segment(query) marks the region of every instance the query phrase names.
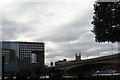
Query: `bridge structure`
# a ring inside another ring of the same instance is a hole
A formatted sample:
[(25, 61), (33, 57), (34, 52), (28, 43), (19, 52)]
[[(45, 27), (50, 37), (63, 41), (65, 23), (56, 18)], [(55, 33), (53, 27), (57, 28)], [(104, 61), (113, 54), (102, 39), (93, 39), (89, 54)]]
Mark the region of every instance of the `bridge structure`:
[(63, 71), (65, 75), (74, 75), (85, 74), (86, 75), (91, 74), (98, 70), (117, 70), (115, 71), (120, 72), (120, 53), (117, 53), (117, 54), (105, 56), (94, 58), (85, 60), (75, 61), (68, 61), (64, 62), (59, 65), (55, 66), (56, 69), (59, 69)]

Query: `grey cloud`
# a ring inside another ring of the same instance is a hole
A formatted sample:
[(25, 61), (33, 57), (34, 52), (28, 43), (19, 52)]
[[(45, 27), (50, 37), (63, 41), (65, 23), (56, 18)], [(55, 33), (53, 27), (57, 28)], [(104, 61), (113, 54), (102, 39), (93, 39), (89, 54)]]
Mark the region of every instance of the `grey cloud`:
[[(43, 14), (46, 17), (55, 17), (55, 13), (51, 11), (46, 11), (50, 9), (49, 7), (50, 3), (20, 3), (22, 4), (17, 5), (16, 3), (17, 7), (14, 12), (15, 14), (15, 18), (17, 15), (19, 19), (20, 16), (25, 16), (30, 17), (30, 20), (25, 23), (19, 23), (15, 21), (9, 21), (9, 20), (3, 23), (3, 39), (6, 40), (16, 39), (21, 35), (25, 35), (25, 37), (29, 37), (33, 39), (33, 41), (37, 41), (50, 42), (53, 44), (57, 47), (54, 48), (50, 47), (46, 47), (46, 53), (50, 53), (47, 55), (46, 54), (46, 59), (49, 60), (51, 59), (55, 61), (56, 59), (56, 57), (61, 57), (66, 58), (74, 57), (75, 53), (81, 52), (82, 53), (82, 57), (86, 57), (87, 53), (90, 56), (95, 56), (99, 55), (97, 54), (98, 52), (102, 55), (104, 55), (109, 54), (104, 52), (111, 52), (110, 47), (111, 44), (101, 43), (99, 44), (94, 41), (94, 34), (89, 30), (93, 28), (92, 27), (91, 23), (90, 23), (92, 19), (92, 10), (88, 10), (87, 8), (85, 12), (80, 12), (80, 16), (79, 14), (78, 17), (69, 23), (67, 23), (59, 27), (52, 32), (53, 31), (50, 31), (45, 34), (41, 34), (37, 33), (37, 29), (38, 31), (39, 27), (34, 27), (36, 26), (32, 25), (33, 23), (38, 26), (40, 26), (40, 32), (44, 26), (40, 25), (44, 22), (43, 21), (41, 18)], [(51, 25), (49, 25), (47, 29), (51, 28)], [(116, 45), (114, 48), (114, 52), (116, 49)], [(52, 5), (51, 10), (52, 8), (52, 7), (56, 7)], [(47, 43), (44, 44), (47, 45)], [(58, 58), (59, 61), (60, 58)], [(7, 16), (6, 14), (5, 16)], [(35, 30), (32, 30), (33, 29)], [(74, 43), (71, 43), (72, 42)], [(95, 50), (92, 50), (93, 49)]]
[[(43, 40), (57, 42), (65, 42), (63, 41), (67, 42), (65, 41), (70, 41), (78, 39), (81, 35), (87, 32), (89, 32), (91, 31), (87, 29), (89, 28), (86, 28), (87, 25), (88, 27), (90, 23), (89, 22), (89, 17), (86, 19), (85, 17), (83, 20), (82, 17), (79, 17), (79, 19), (77, 19), (74, 21), (70, 23), (63, 26), (60, 27), (62, 28), (58, 28), (54, 33), (50, 33), (50, 35), (44, 36), (46, 37), (35, 39), (38, 40)], [(82, 19), (82, 21), (80, 20)], [(84, 24), (85, 23), (87, 24)]]
[(80, 28), (85, 27), (90, 27), (91, 23), (90, 22), (92, 18), (92, 13), (93, 15), (92, 10), (88, 9), (85, 10), (87, 11), (83, 14), (80, 13), (80, 14), (76, 20), (71, 23), (68, 27), (72, 27), (70, 28), (77, 27), (79, 28), (82, 27)]
[[(61, 46), (57, 49), (52, 49), (54, 50), (50, 51), (51, 54), (50, 54), (45, 57), (53, 58), (54, 56), (58, 56), (71, 57), (69, 56), (74, 57), (75, 53), (77, 53), (81, 52), (82, 53), (82, 57), (88, 57), (86, 56), (92, 57), (90, 56), (95, 57), (99, 55), (99, 56), (102, 55), (100, 56), (110, 55), (112, 52), (113, 51), (117, 53), (116, 47), (117, 49), (116, 45), (118, 44), (104, 43), (97, 43), (91, 40), (94, 39), (92, 37), (90, 38), (88, 34), (87, 36), (83, 36), (89, 38), (85, 40), (87, 40), (87, 41), (85, 44), (83, 40), (81, 43), (80, 40), (76, 43), (69, 43), (71, 42), (66, 43), (66, 42), (61, 44), (61, 42), (60, 44), (59, 42), (55, 44)], [(114, 50), (111, 50), (111, 46), (114, 45)], [(47, 51), (49, 52), (49, 50)], [(94, 50), (91, 50), (92, 49)], [(108, 53), (105, 53), (106, 52)]]
[[(91, 10), (89, 10), (84, 14), (83, 15), (81, 14), (83, 16), (78, 16), (78, 18), (69, 24), (67, 24), (63, 26), (61, 26), (61, 28), (56, 30), (54, 33), (49, 33), (49, 35), (45, 35), (45, 37), (41, 38), (41, 37), (37, 39), (33, 39), (37, 41), (42, 41), (40, 40), (45, 41), (43, 40), (47, 41), (45, 40), (50, 41), (59, 42), (70, 41), (78, 39), (80, 36), (82, 34), (87, 31), (87, 29), (83, 27), (87, 27), (85, 26), (89, 25), (89, 21), (91, 13)], [(48, 14), (45, 10), (45, 9), (48, 9), (46, 5), (50, 5), (47, 3), (20, 3), (22, 4), (18, 4), (20, 5), (16, 7), (18, 7), (18, 11), (16, 8), (16, 13), (17, 15), (22, 14), (24, 16), (28, 16), (28, 14), (30, 15), (31, 13), (31, 16), (36, 15), (33, 17), (37, 18), (37, 17), (39, 18), (41, 17), (38, 17), (38, 13), (42, 12), (42, 10), (46, 13)], [(43, 24), (42, 23), (42, 21), (37, 22), (38, 20), (31, 19), (29, 23), (28, 21), (26, 24), (30, 24), (35, 22)], [(27, 34), (28, 37), (33, 35), (33, 36), (37, 34), (32, 33), (34, 34), (29, 33), (31, 34)], [(44, 9), (41, 10), (41, 11), (37, 11), (37, 9), (41, 9), (41, 7), (46, 8)], [(17, 3), (16, 5), (18, 5)], [(32, 14), (31, 12), (32, 10)], [(52, 13), (48, 13), (50, 14)], [(89, 16), (88, 14), (89, 12)]]
[[(80, 44), (73, 44), (72, 46), (65, 44), (62, 46), (61, 45), (59, 49), (52, 49), (54, 50), (49, 52), (51, 53), (45, 57), (49, 58), (53, 58), (58, 56), (62, 56), (70, 58), (68, 57), (74, 57), (75, 54), (81, 52), (82, 54), (82, 58), (89, 56), (88, 57), (94, 56), (92, 57), (100, 56), (111, 55), (112, 53), (112, 51), (114, 51), (114, 54), (116, 51), (117, 53), (116, 48), (115, 46), (114, 49), (115, 50), (111, 50), (111, 48), (109, 44), (98, 45), (100, 44), (93, 44), (95, 45), (87, 44), (82, 45)], [(93, 49), (95, 50), (90, 50)], [(108, 53), (105, 53), (106, 52)]]
[(14, 40), (17, 39), (20, 35), (25, 34), (29, 31), (31, 31), (31, 29), (27, 28), (29, 27), (23, 24), (16, 23), (15, 21), (11, 21), (7, 20), (3, 22), (2, 25), (2, 39), (5, 40), (12, 40), (10, 39)]

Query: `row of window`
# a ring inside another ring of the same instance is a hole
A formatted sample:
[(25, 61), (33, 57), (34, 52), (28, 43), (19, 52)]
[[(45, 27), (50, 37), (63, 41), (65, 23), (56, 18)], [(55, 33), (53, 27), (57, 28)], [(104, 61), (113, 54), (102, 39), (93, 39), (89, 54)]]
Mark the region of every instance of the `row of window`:
[(25, 45), (34, 46), (44, 46), (44, 44), (20, 44), (20, 46), (27, 46)]
[(24, 61), (22, 62), (27, 61), (31, 61), (31, 58), (26, 59), (26, 61), (22, 56), (20, 59), (20, 62)]
[(31, 53), (31, 51), (20, 51), (20, 53), (23, 52), (27, 52)]
[(20, 48), (29, 48), (27, 49), (32, 48), (45, 48), (42, 46), (20, 46)]
[(20, 48), (20, 52), (22, 50), (45, 50), (43, 49), (28, 49)]
[(1, 54), (9, 55), (9, 53), (3, 53)]
[(24, 45), (19, 45), (22, 46), (45, 46), (42, 44), (22, 44)]
[(9, 51), (3, 50), (2, 51), (2, 52), (6, 52), (9, 53)]
[(31, 53), (20, 53), (20, 55), (31, 55)]
[(25, 56), (20, 56), (20, 58), (27, 58), (25, 57), (31, 58), (31, 56), (27, 55)]
[(44, 50), (44, 48), (20, 48), (20, 50)]
[(20, 55), (31, 55), (31, 53), (20, 53)]
[(23, 56), (32, 56), (29, 54), (21, 54), (20, 56), (22, 57)]

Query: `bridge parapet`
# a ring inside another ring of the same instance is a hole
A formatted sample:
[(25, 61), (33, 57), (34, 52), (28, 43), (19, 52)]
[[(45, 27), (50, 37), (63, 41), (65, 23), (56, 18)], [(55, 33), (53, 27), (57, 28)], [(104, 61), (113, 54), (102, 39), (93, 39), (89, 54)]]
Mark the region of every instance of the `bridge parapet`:
[(87, 63), (87, 65), (92, 64), (99, 64), (97, 63), (102, 64), (120, 64), (119, 60), (120, 62), (120, 53), (118, 54), (117, 54), (106, 56), (101, 57), (97, 58), (90, 59), (84, 60), (73, 62), (66, 62), (60, 65), (54, 67), (62, 70), (67, 70), (73, 67), (86, 65)]

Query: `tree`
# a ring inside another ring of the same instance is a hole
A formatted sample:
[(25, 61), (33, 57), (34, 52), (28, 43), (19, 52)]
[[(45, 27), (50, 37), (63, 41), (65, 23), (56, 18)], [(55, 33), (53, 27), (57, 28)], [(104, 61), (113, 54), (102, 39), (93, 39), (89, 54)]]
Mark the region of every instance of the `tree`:
[(96, 4), (94, 4), (94, 8), (95, 12), (94, 13), (93, 20), (92, 25), (93, 23), (93, 29), (92, 31), (95, 35), (95, 41), (98, 42), (107, 42), (105, 41), (109, 42), (113, 42), (112, 43), (116, 42), (120, 42), (120, 2), (96, 2)]

